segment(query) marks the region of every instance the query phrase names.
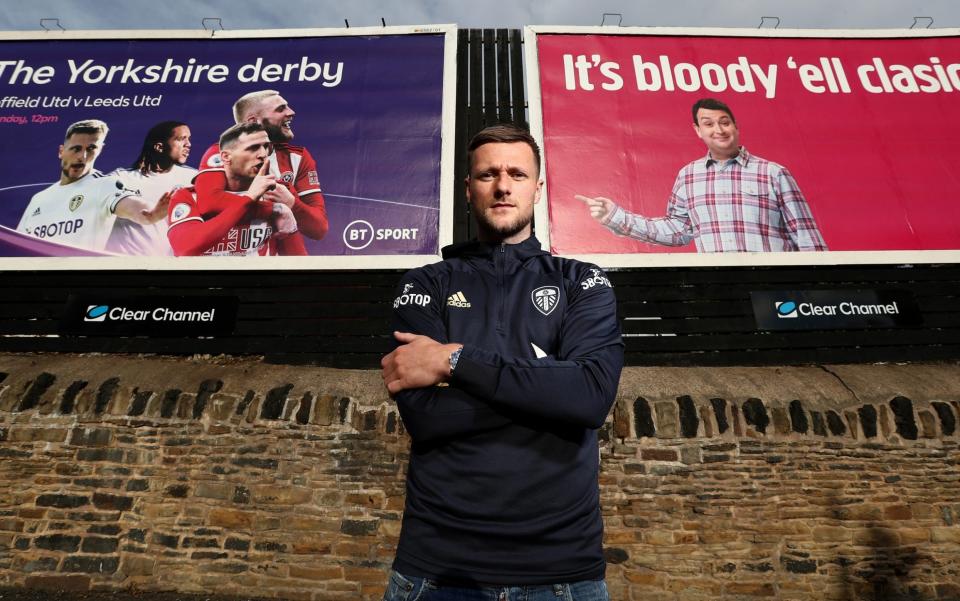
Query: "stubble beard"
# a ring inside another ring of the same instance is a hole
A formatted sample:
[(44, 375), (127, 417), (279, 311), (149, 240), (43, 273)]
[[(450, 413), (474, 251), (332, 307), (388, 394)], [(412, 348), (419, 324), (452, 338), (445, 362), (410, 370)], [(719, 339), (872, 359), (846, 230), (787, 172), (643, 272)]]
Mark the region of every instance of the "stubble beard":
[(475, 212), (475, 218), (482, 237), (488, 241), (501, 241), (514, 236), (520, 233), (532, 223), (533, 216), (532, 211), (529, 214), (519, 215), (513, 221), (505, 223), (497, 224), (487, 217), (486, 211)]
[(71, 176), (72, 166), (69, 166), (65, 168), (62, 167), (61, 170), (63, 178), (67, 179), (71, 183), (77, 181), (83, 177), (92, 170), (92, 168), (84, 170), (82, 167), (80, 170), (80, 174), (76, 177)]

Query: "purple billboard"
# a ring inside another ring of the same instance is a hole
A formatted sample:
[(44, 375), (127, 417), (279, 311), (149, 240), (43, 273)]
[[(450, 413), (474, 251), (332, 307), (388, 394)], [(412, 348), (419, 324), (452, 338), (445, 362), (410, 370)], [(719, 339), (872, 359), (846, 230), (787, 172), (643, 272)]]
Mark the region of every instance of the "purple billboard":
[[(47, 257), (98, 257), (94, 265), (204, 267), (212, 257), (267, 256), (291, 258), (283, 266), (311, 268), (415, 265), (436, 254), (447, 238), (444, 174), (451, 169), (444, 113), (452, 82), (452, 27), (416, 29), (268, 32), (264, 38), (247, 31), (213, 37), (138, 38), (112, 34), (93, 37), (0, 40), (0, 129), (8, 142), (0, 148), (0, 159), (7, 167), (0, 176), (0, 259), (5, 267), (34, 269)], [(178, 261), (178, 257), (208, 257), (203, 261)]]

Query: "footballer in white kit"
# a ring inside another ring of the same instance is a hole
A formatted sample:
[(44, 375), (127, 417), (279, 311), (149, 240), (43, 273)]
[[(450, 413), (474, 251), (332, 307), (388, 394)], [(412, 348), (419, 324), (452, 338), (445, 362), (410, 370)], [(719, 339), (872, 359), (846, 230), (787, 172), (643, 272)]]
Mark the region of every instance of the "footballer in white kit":
[(69, 126), (58, 152), (61, 172), (59, 182), (34, 195), (23, 214), (17, 228), (21, 232), (40, 238), (91, 250), (99, 251), (104, 250), (117, 217), (123, 217), (144, 225), (154, 224), (166, 215), (166, 206), (159, 207), (160, 203), (150, 206), (133, 191), (126, 188), (117, 176), (106, 176), (94, 170), (94, 164), (101, 151), (109, 129), (104, 122), (92, 119), (78, 122)]
[(133, 191), (126, 189), (120, 179), (114, 176), (106, 176), (98, 172), (90, 172), (79, 179), (64, 185), (58, 182), (33, 196), (19, 223), (17, 230), (42, 239), (47, 239), (77, 247), (93, 250), (104, 250), (116, 218), (116, 208), (119, 202), (125, 198), (135, 195)]
[[(113, 174), (119, 177), (127, 189), (133, 190), (148, 203), (167, 210), (169, 199), (177, 190), (191, 185), (198, 171), (184, 166), (189, 156), (191, 147), (191, 133), (187, 124), (179, 121), (163, 121), (153, 126), (146, 134), (140, 154), (129, 169), (118, 169)], [(167, 219), (162, 219), (150, 225), (145, 225), (123, 218), (117, 218), (106, 248), (112, 252), (125, 255), (158, 256), (174, 256), (167, 236)]]
[[(122, 218), (116, 220), (106, 248), (111, 252), (128, 255), (157, 256), (172, 256), (173, 253), (166, 235), (167, 229), (166, 219), (150, 225), (144, 225)], [(113, 172), (123, 183), (126, 188), (133, 190), (148, 202), (158, 200), (165, 194), (171, 194), (181, 188), (190, 186), (197, 170), (175, 164), (169, 171), (163, 173), (149, 172), (145, 174), (136, 169), (124, 169)]]

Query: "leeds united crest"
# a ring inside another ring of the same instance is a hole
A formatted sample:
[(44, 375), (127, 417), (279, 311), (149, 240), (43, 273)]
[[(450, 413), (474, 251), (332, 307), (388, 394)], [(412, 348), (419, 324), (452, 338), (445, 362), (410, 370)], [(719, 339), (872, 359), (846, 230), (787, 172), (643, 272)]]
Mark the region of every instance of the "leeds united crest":
[(548, 315), (554, 310), (558, 303), (559, 299), (559, 289), (555, 286), (543, 286), (532, 291), (531, 298), (536, 309), (544, 315)]

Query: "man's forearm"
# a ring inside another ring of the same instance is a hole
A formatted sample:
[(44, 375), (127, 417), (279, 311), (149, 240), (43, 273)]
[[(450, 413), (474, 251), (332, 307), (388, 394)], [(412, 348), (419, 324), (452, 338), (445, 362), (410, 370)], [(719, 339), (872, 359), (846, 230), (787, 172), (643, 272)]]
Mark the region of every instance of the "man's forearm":
[(138, 196), (129, 195), (123, 198), (116, 205), (115, 212), (118, 217), (129, 220), (141, 225), (150, 225), (162, 219), (166, 216), (166, 210), (156, 211), (154, 206), (150, 206), (144, 199)]
[(616, 315), (616, 299), (608, 287), (599, 287), (573, 298), (565, 316), (563, 333), (553, 356), (538, 358), (510, 357), (466, 344), (450, 384), (506, 410), (574, 424), (585, 428), (597, 428), (603, 423), (615, 398), (623, 361), (623, 346)]
[(671, 246), (683, 246), (693, 240), (693, 236), (686, 232), (687, 225), (684, 220), (668, 216), (660, 218), (649, 218), (627, 211), (618, 205), (601, 223), (613, 233), (650, 243)]
[(794, 243), (799, 251), (824, 251), (829, 250), (820, 232), (809, 206), (796, 181), (785, 167), (779, 174), (777, 180), (777, 191), (785, 224)]
[(188, 220), (171, 225), (167, 233), (168, 239), (176, 256), (197, 256), (201, 255), (218, 241), (235, 225), (239, 222), (250, 208), (251, 202), (242, 202), (234, 195), (235, 203), (211, 219), (205, 221), (195, 220)]
[(465, 391), (449, 386), (432, 386), (424, 388), (404, 390), (394, 395), (404, 425), (415, 442), (423, 443), (474, 434), (502, 427), (512, 423), (511, 419), (500, 412), (488, 402), (476, 398)]
[(325, 203), (322, 194), (318, 191), (298, 198), (292, 208), (298, 222), (301, 231), (307, 236), (316, 240), (322, 239), (328, 231), (328, 220), (325, 208)]
[(536, 359), (514, 359), (501, 357), (466, 345), (450, 385), (497, 406), (522, 413), (573, 424), (594, 430), (602, 425), (615, 399), (623, 358), (622, 346), (617, 342), (593, 352), (590, 356), (574, 360)]

